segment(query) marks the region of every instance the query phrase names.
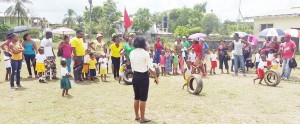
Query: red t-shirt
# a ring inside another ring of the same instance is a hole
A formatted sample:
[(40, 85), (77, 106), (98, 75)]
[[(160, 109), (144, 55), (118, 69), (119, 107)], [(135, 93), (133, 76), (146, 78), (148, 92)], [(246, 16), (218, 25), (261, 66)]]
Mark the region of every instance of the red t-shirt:
[(156, 50), (163, 50), (163, 44), (162, 46), (161, 42), (157, 42), (157, 40), (154, 45), (155, 45)]
[(200, 57), (201, 59), (202, 55), (202, 44), (200, 43), (198, 44), (192, 44), (192, 48), (194, 49), (194, 53), (195, 52), (197, 57), (201, 56)]
[(294, 41), (288, 41), (290, 42), (285, 42), (283, 46), (283, 52), (282, 57), (285, 59), (289, 59), (293, 57), (294, 56), (294, 52), (292, 50), (294, 49), (295, 51), (296, 45)]

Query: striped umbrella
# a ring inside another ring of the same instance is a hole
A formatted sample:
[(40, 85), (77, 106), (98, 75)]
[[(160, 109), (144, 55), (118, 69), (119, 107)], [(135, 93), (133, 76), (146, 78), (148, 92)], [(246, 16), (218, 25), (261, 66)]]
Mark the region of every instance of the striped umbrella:
[(265, 29), (258, 34), (260, 38), (261, 37), (269, 37), (280, 36), (284, 36), (285, 34), (283, 30), (275, 28), (267, 28)]
[(290, 29), (286, 30), (283, 32), (291, 34), (292, 38), (293, 37), (299, 38), (300, 36), (300, 31), (296, 29)]
[(190, 39), (196, 39), (203, 38), (207, 38), (207, 35), (202, 33), (196, 33), (191, 35), (187, 38)]

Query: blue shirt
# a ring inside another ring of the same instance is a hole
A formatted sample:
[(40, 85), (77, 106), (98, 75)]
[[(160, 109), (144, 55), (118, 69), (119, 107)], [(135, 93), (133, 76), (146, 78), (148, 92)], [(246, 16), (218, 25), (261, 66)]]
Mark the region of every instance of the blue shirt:
[(24, 54), (27, 55), (35, 55), (35, 52), (34, 45), (33, 41), (30, 41), (30, 43), (26, 43), (26, 41), (24, 41)]
[(205, 42), (204, 43), (202, 46), (202, 50), (204, 55), (205, 55), (209, 54), (207, 53), (207, 49), (209, 49), (209, 45)]

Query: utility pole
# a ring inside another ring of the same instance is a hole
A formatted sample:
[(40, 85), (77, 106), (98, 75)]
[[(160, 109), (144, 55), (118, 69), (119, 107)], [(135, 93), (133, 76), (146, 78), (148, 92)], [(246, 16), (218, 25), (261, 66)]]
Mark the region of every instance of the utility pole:
[(92, 0), (88, 0), (90, 5), (90, 17), (89, 21), (90, 25), (90, 29), (89, 36), (92, 37), (92, 20), (91, 22), (92, 14)]

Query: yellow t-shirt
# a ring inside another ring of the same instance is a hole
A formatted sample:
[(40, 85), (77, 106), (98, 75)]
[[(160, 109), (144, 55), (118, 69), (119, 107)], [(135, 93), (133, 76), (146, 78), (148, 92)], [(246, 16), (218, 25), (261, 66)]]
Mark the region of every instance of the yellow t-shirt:
[(94, 60), (90, 59), (88, 60), (89, 68), (90, 69), (96, 69), (96, 65), (97, 63), (96, 59), (92, 59)]
[(119, 44), (119, 47), (116, 47), (115, 43), (113, 44), (111, 44), (110, 47), (111, 52), (111, 56), (114, 57), (118, 58), (122, 56), (121, 55), (120, 53), (123, 48), (123, 45), (121, 44)]
[(122, 65), (119, 70), (119, 72), (125, 72), (125, 65)]
[(75, 37), (71, 39), (71, 46), (74, 47), (75, 47), (76, 52), (77, 56), (84, 56), (85, 54), (85, 50), (83, 40), (84, 39)]
[[(11, 59), (14, 60), (22, 60), (22, 52), (21, 52), (17, 54), (12, 53), (12, 55)], [(17, 50), (21, 48), (22, 47), (18, 44), (16, 45), (14, 45), (13, 48), (15, 50)], [(11, 50), (11, 52), (12, 52), (12, 51)]]

